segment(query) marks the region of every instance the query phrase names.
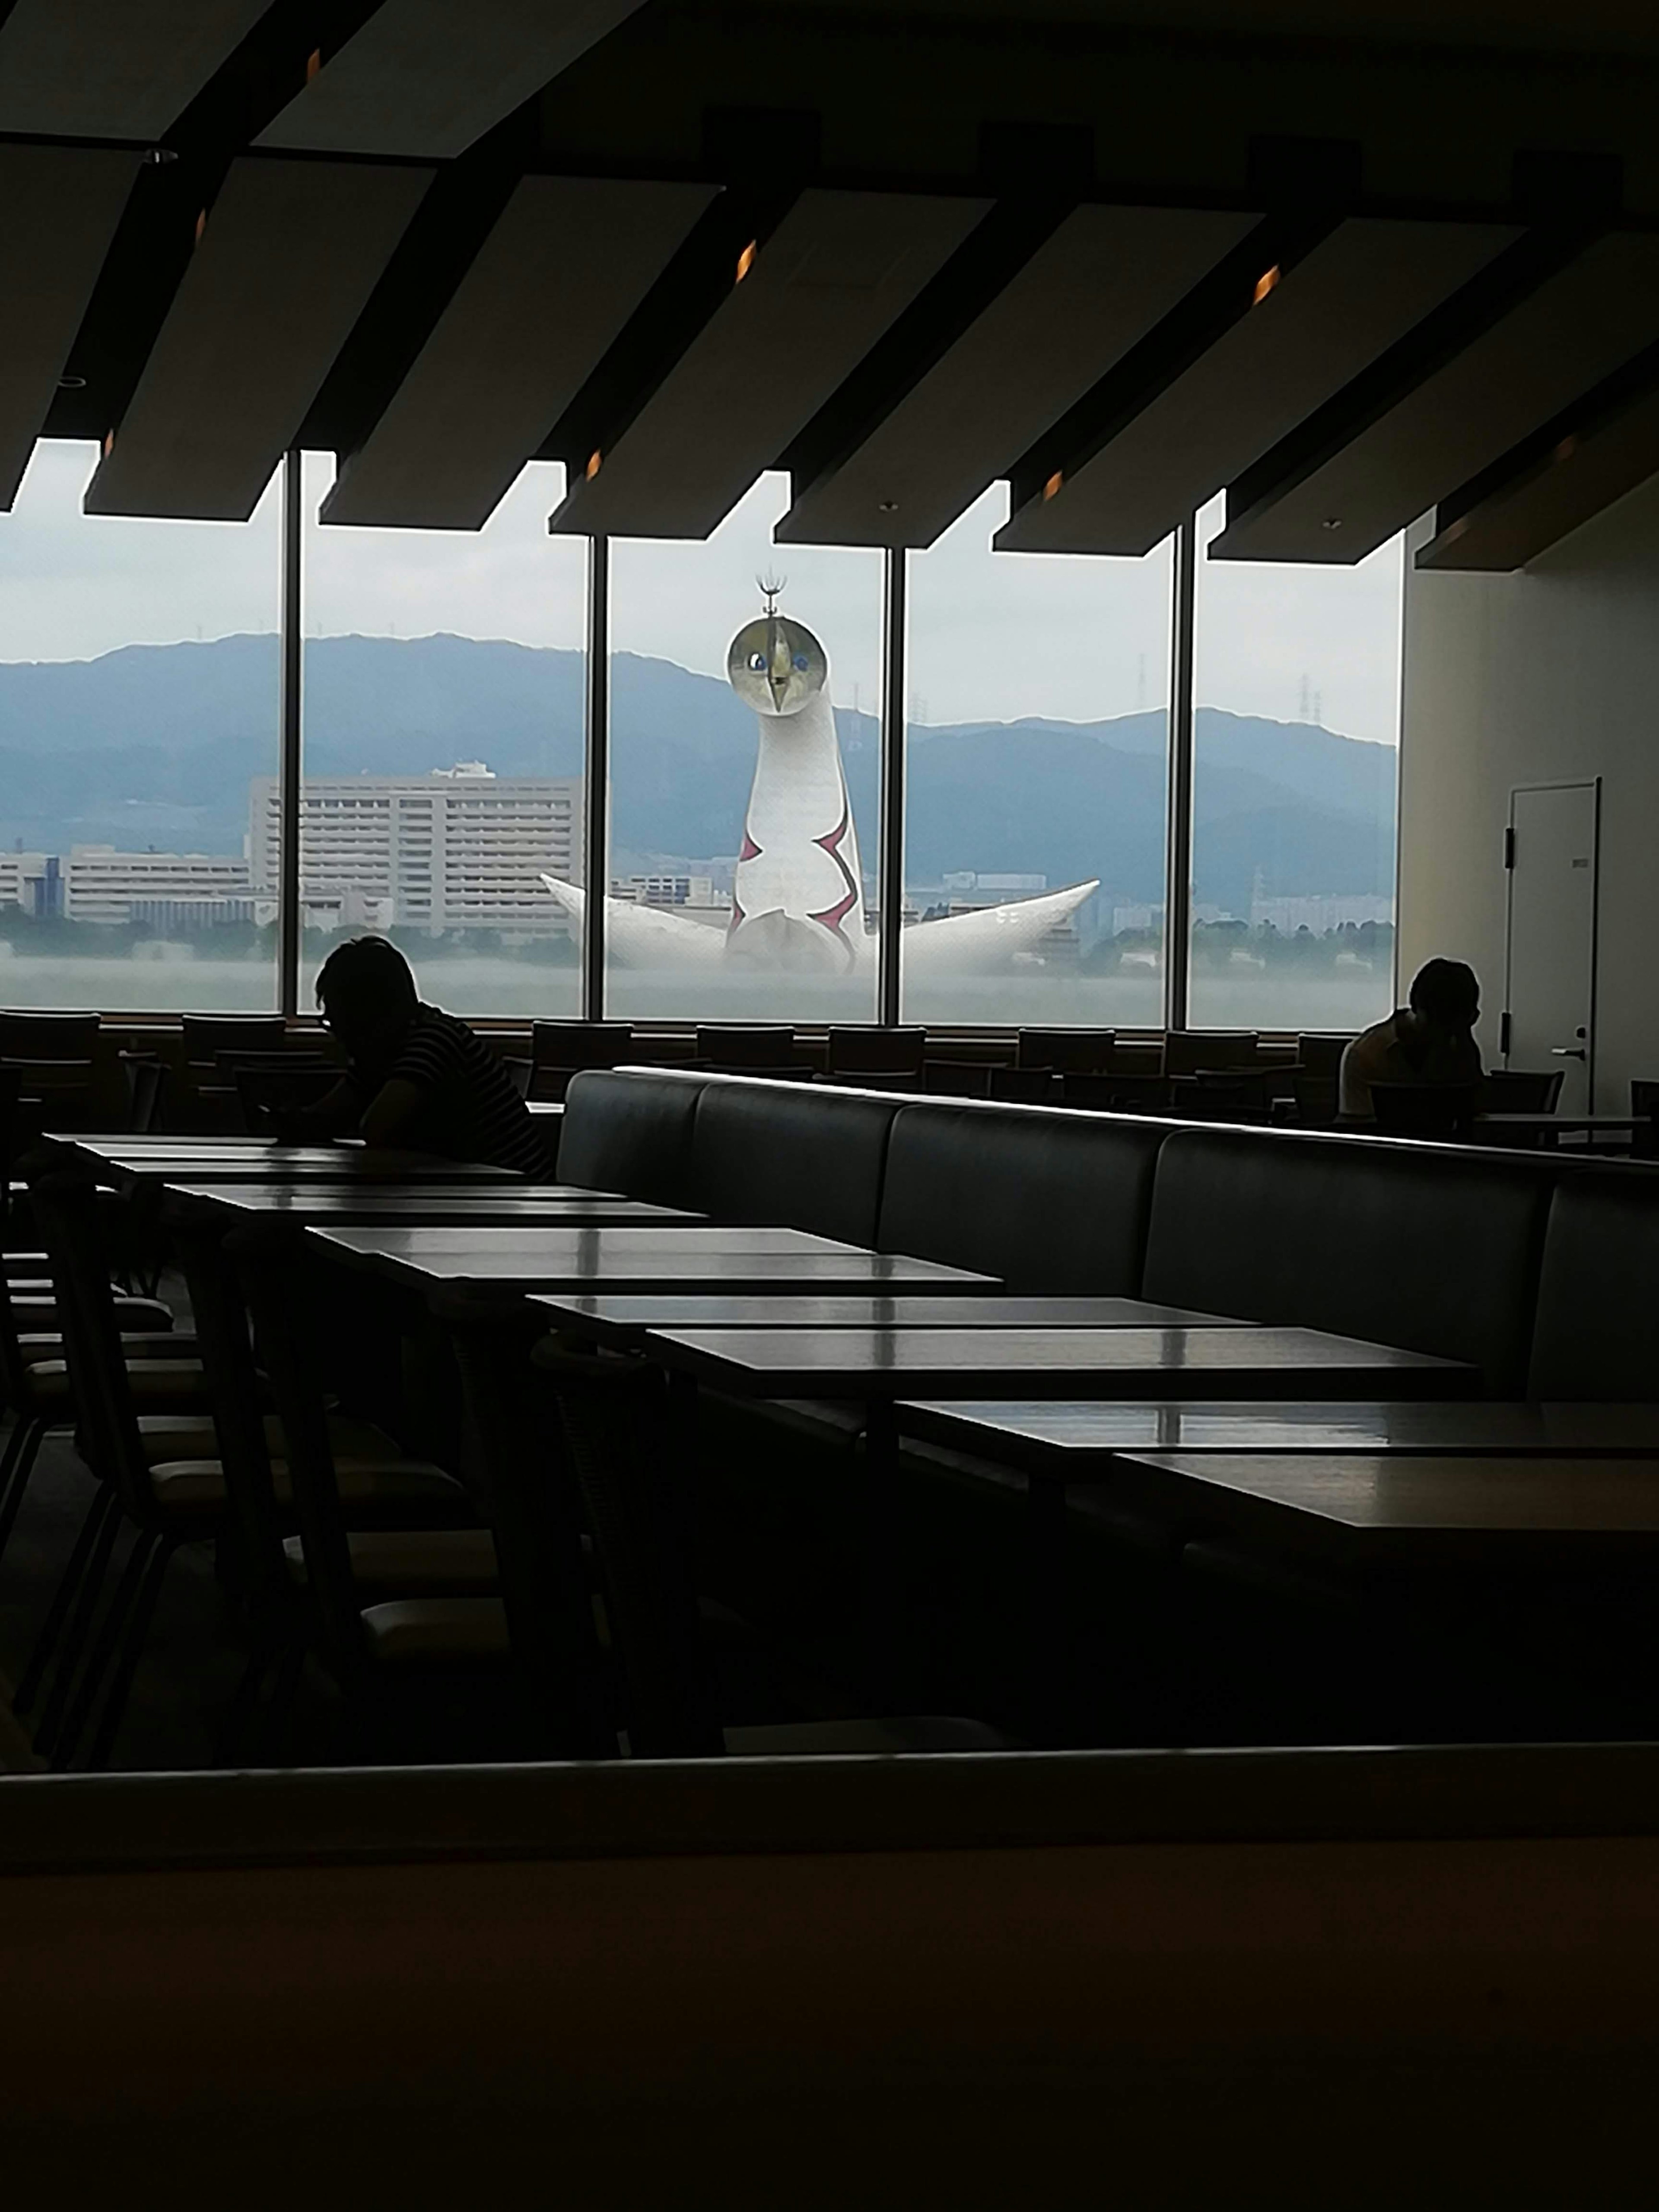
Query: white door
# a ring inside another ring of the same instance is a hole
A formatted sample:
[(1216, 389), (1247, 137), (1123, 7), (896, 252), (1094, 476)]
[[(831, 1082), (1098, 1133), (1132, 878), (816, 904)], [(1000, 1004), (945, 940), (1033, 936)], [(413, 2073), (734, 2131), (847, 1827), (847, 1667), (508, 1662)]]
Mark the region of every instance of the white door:
[(1512, 793), (1508, 842), (1509, 899), (1505, 1001), (1502, 1040), (1505, 1066), (1522, 1070), (1563, 1069), (1565, 1076), (1558, 1111), (1583, 1114), (1594, 1110), (1596, 915), (1600, 779), (1580, 784), (1516, 788)]

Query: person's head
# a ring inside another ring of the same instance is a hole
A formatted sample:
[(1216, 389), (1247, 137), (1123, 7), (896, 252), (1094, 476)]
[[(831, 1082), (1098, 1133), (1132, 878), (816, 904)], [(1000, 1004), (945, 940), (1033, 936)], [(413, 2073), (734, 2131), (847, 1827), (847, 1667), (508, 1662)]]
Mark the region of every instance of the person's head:
[(1424, 1029), (1443, 1036), (1464, 1036), (1472, 1030), (1480, 1013), (1480, 989), (1477, 976), (1466, 963), (1437, 957), (1424, 964), (1412, 981), (1409, 995), (1410, 1009)]
[(316, 979), (316, 996), (326, 1025), (353, 1059), (387, 1049), (398, 1042), (415, 1014), (419, 998), (413, 972), (402, 953), (386, 939), (369, 936), (353, 939), (337, 946), (326, 958)]

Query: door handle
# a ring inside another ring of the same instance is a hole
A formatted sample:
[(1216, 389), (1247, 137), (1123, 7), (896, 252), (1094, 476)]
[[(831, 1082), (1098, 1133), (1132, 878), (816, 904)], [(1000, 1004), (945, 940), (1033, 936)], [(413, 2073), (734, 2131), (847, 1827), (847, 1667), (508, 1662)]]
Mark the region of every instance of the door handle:
[(1583, 1060), (1587, 1060), (1587, 1050), (1583, 1048), (1551, 1048), (1552, 1056), (1571, 1057)]

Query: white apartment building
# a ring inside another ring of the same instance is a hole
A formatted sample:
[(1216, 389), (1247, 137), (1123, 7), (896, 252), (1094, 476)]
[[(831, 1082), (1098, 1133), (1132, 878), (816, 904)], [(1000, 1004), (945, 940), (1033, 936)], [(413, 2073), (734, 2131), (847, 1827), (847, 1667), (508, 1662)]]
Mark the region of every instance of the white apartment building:
[(156, 852), (124, 852), (109, 846), (73, 846), (63, 867), (63, 912), (69, 921), (118, 925), (194, 909), (201, 927), (216, 921), (246, 918), (251, 894), (249, 864), (243, 857)]
[(39, 895), (36, 887), (46, 872), (46, 856), (40, 853), (24, 853), (15, 851), (0, 851), (0, 904), (15, 905), (31, 912), (35, 911)]
[[(479, 762), (422, 775), (306, 777), (301, 790), (301, 891), (307, 922), (325, 927), (425, 928), (434, 933), (477, 927), (541, 935), (568, 934), (565, 914), (540, 882), (544, 872), (575, 883), (582, 880), (582, 780), (498, 777)], [(281, 829), (277, 782), (264, 777), (251, 785), (249, 850), (252, 884), (262, 896), (274, 897), (280, 880)]]

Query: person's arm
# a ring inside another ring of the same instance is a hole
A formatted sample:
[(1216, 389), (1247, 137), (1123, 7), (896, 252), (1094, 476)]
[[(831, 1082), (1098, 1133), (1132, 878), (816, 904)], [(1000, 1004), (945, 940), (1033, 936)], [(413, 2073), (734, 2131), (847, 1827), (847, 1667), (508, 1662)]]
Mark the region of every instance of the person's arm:
[(393, 1076), (383, 1084), (362, 1115), (360, 1127), (365, 1143), (372, 1148), (409, 1149), (408, 1139), (424, 1101), (426, 1086), (405, 1077)]
[(321, 1143), (356, 1132), (362, 1112), (357, 1086), (348, 1073), (329, 1091), (308, 1106), (288, 1108), (270, 1107), (264, 1109), (264, 1122), (281, 1143)]

